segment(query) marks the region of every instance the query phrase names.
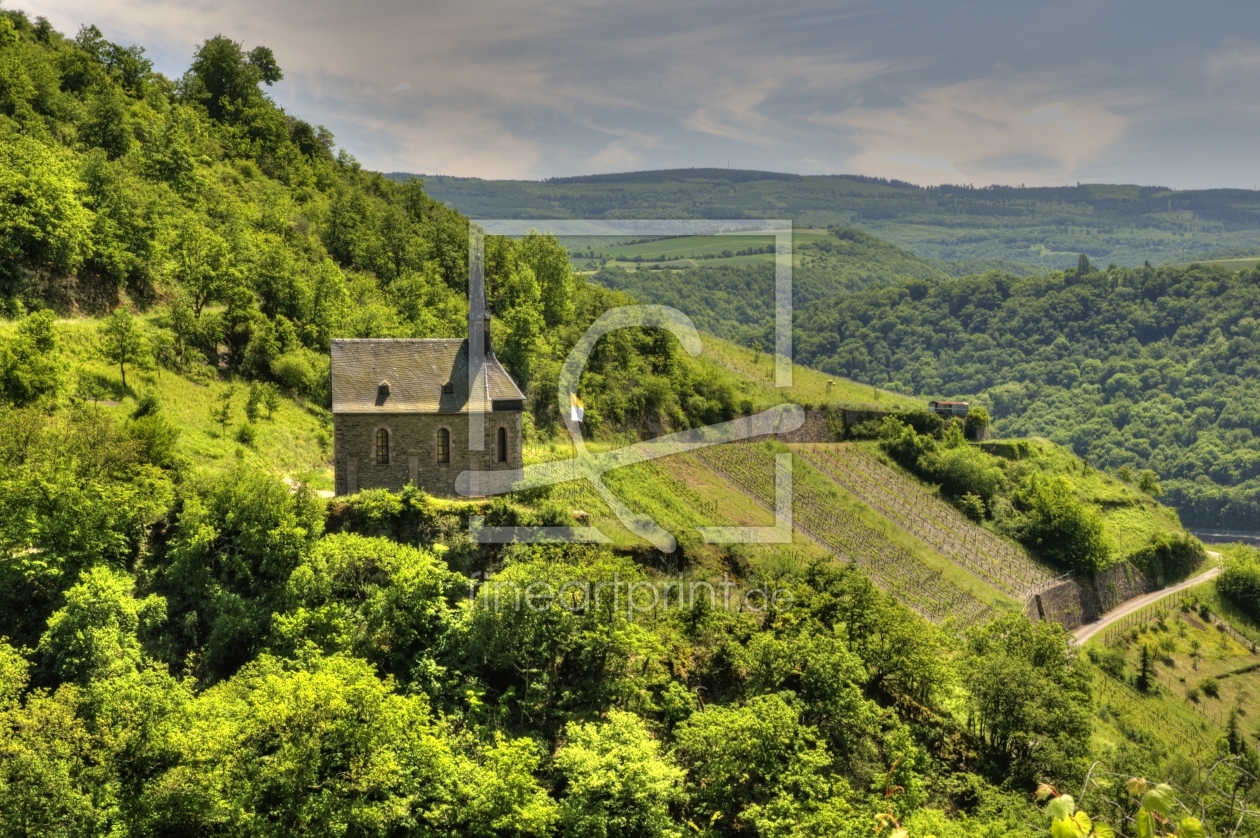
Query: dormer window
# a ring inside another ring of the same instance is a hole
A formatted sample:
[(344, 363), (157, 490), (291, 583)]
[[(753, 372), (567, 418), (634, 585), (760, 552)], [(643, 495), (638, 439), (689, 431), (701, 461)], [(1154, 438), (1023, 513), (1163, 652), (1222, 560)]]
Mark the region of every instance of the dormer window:
[(454, 385), (452, 381), (446, 381), (442, 386), (442, 395), (450, 395), (454, 394)]
[(384, 399), (390, 395), (390, 385), (388, 381), (382, 380), (378, 385), (378, 397)]

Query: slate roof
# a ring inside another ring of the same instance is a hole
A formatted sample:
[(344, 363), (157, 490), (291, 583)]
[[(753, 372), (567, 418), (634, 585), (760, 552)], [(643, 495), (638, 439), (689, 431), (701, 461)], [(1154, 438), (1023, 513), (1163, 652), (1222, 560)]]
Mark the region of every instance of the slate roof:
[[(340, 339), (331, 342), (332, 409), (334, 413), (461, 413), (471, 409), (492, 410), (492, 401), (520, 401), (525, 397), (493, 353), (487, 353), (486, 364), (478, 375), (471, 401), (468, 396), (468, 347), (465, 339)], [(443, 393), (443, 384), (452, 384), (450, 393)], [(381, 385), (388, 382), (388, 393)]]

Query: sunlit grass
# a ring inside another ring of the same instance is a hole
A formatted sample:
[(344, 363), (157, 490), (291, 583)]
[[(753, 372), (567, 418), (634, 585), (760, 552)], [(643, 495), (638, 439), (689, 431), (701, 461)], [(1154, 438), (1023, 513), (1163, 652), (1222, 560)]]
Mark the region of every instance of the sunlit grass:
[[(127, 370), (128, 391), (122, 392), (119, 368), (103, 359), (98, 338), (99, 320), (70, 319), (57, 322), (60, 346), (67, 363), (62, 400), (75, 399), (81, 377), (97, 382), (101, 398), (90, 405), (123, 421), (134, 411), (139, 399), (150, 392), (157, 398), (162, 410), (180, 430), (179, 450), (194, 471), (220, 469), (238, 462), (249, 468), (307, 483), (324, 492), (333, 488), (331, 461), (331, 413), (317, 406), (284, 397), (271, 419), (264, 412), (254, 424), (254, 442), (245, 446), (235, 436), (246, 422), (244, 409), (249, 383), (224, 381), (209, 365), (202, 365), (186, 376), (165, 369)], [(211, 416), (229, 389), (232, 393), (232, 416), (225, 430)], [(14, 325), (0, 323), (0, 335), (6, 334)]]

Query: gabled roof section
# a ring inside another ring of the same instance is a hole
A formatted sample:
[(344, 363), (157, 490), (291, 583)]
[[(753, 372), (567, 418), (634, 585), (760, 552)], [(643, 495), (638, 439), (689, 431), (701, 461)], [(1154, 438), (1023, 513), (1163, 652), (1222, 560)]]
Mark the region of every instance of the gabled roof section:
[(487, 353), (486, 364), (478, 374), (471, 400), (469, 394), (467, 341), (463, 339), (340, 339), (331, 342), (332, 409), (334, 413), (461, 413), (474, 408), (490, 412), (494, 401), (523, 401), (523, 394), (492, 353)]

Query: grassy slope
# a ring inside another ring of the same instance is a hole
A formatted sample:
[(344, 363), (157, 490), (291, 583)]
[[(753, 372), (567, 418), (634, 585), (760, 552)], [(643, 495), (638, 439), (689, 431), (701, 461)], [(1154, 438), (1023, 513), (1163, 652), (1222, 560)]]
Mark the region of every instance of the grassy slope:
[(775, 388), (774, 356), (763, 353), (755, 357), (750, 349), (708, 334), (702, 334), (703, 351), (695, 360), (702, 364), (710, 364), (735, 375), (743, 382), (743, 391), (760, 409), (788, 401), (815, 406), (830, 405), (867, 409), (896, 411), (922, 408), (926, 405), (920, 400), (861, 384), (793, 363), (792, 387)]
[[(1246, 730), (1260, 711), (1260, 656), (1230, 633), (1219, 629), (1183, 603), (1198, 601), (1247, 637), (1260, 637), (1260, 629), (1220, 597), (1211, 581), (1194, 589), (1192, 596), (1178, 604), (1158, 603), (1140, 611), (1135, 626), (1091, 640), (1089, 646), (1110, 646), (1124, 656), (1124, 671), (1122, 680), (1100, 673), (1094, 746), (1115, 746), (1124, 741), (1161, 740), (1172, 750), (1183, 749), (1194, 755), (1208, 755), (1216, 738), (1224, 732), (1231, 708), (1240, 708)], [(1157, 650), (1154, 667), (1159, 689), (1147, 695), (1132, 688), (1142, 644)], [(1215, 698), (1203, 691), (1203, 681), (1208, 678), (1215, 678), (1220, 693)]]
[[(636, 513), (647, 515), (676, 537), (687, 560), (701, 567), (715, 568), (728, 563), (731, 552), (753, 569), (781, 571), (830, 554), (797, 528), (791, 545), (743, 545), (733, 548), (702, 544), (696, 526), (773, 526), (773, 515), (762, 504), (693, 455), (683, 454), (606, 473), (605, 484)], [(794, 459), (794, 486), (799, 490), (812, 490), (830, 498), (835, 508), (855, 514), (861, 522), (896, 545), (910, 551), (920, 563), (936, 571), (983, 602), (999, 608), (1015, 608), (1019, 604), (910, 534), (896, 527), (799, 457)], [(645, 549), (646, 543), (621, 525), (589, 484), (576, 481), (552, 488), (551, 498), (571, 509), (581, 509), (590, 515), (591, 523), (602, 530), (619, 549)], [(526, 464), (573, 456), (569, 443), (558, 443), (528, 446)], [(595, 442), (587, 446), (595, 451), (617, 447), (617, 442)]]
[(1046, 468), (1067, 476), (1071, 481), (1080, 500), (1097, 507), (1102, 515), (1105, 532), (1115, 556), (1123, 557), (1146, 545), (1158, 534), (1180, 532), (1182, 527), (1175, 511), (1162, 505), (1154, 498), (1107, 473), (1088, 467), (1085, 462), (1068, 450), (1044, 439), (1035, 438), (1025, 441), (1035, 452), (1033, 457)]
[[(331, 440), (328, 412), (313, 405), (301, 405), (285, 397), (271, 420), (262, 417), (255, 423), (256, 439), (250, 447), (237, 442), (234, 435), (246, 421), (244, 410), (247, 388), (238, 384), (234, 389), (233, 414), (226, 436), (210, 415), (232, 384), (217, 379), (210, 367), (203, 367), (195, 377), (179, 375), (168, 370), (152, 371), (128, 370), (129, 393), (119, 398), (121, 385), (118, 368), (101, 359), (97, 320), (73, 319), (58, 322), (60, 345), (68, 362), (67, 391), (73, 393), (80, 373), (95, 380), (108, 397), (97, 406), (122, 420), (134, 410), (137, 398), (150, 391), (158, 398), (163, 412), (181, 429), (179, 451), (189, 460), (193, 470), (218, 468), (239, 460), (253, 468), (309, 483), (318, 490), (332, 490), (332, 468), (325, 440)], [(13, 325), (0, 322), (0, 335), (6, 335)]]

